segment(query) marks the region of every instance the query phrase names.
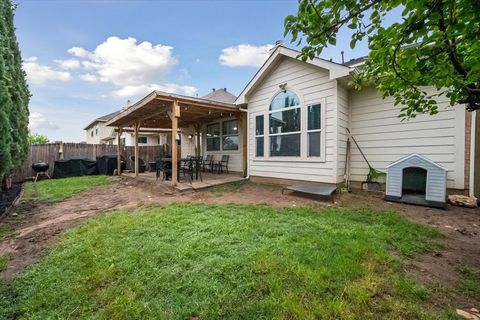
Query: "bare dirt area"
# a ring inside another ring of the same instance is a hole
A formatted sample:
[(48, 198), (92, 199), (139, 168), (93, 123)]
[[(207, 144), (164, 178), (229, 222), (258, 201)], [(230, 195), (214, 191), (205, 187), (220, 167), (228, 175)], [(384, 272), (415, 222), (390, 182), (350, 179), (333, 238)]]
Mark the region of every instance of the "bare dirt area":
[[(229, 203), (251, 204), (266, 203), (276, 207), (306, 206), (340, 206), (370, 208), (377, 210), (393, 210), (418, 223), (437, 227), (445, 237), (444, 246), (433, 252), (415, 258), (411, 263), (410, 273), (420, 282), (426, 284), (438, 283), (448, 291), (457, 291), (460, 277), (459, 266), (466, 265), (476, 272), (480, 274), (480, 209), (470, 209), (449, 206), (447, 210), (434, 209), (416, 206), (387, 202), (382, 199), (381, 195), (359, 192), (341, 194), (336, 196), (335, 203), (309, 198), (293, 193), (282, 194), (281, 187), (254, 183), (239, 183), (211, 188), (201, 191), (179, 194), (166, 185), (139, 181), (127, 178), (116, 178), (112, 184), (81, 193), (66, 201), (55, 203), (23, 203), (15, 210), (21, 218), (12, 224), (13, 230), (11, 235), (0, 241), (0, 253), (11, 252), (12, 258), (6, 270), (0, 273), (0, 280), (8, 280), (19, 271), (38, 260), (45, 253), (44, 249), (56, 241), (64, 231), (77, 225), (84, 220), (107, 211), (122, 209), (132, 209), (151, 204), (167, 205), (174, 202), (195, 202), (224, 204)], [(478, 306), (480, 302), (471, 298), (467, 299), (460, 294), (453, 294), (454, 301), (448, 301), (460, 307)], [(444, 296), (450, 300), (453, 296), (449, 294)], [(446, 302), (439, 300), (438, 304)]]

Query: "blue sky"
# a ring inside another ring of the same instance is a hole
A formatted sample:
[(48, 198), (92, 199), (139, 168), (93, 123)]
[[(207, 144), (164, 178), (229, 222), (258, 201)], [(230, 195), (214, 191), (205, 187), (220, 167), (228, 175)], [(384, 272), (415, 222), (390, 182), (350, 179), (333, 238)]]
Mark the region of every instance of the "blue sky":
[[(289, 14), (296, 13), (297, 1), (72, 1), (15, 0), (18, 5), (15, 16), (15, 25), (32, 96), (30, 104), (31, 120), (31, 132), (47, 135), (51, 140), (80, 141), (85, 139), (83, 128), (96, 117), (118, 110), (130, 99), (133, 103), (154, 89), (201, 96), (207, 94), (213, 88), (227, 87), (229, 91), (237, 95), (251, 78), (265, 57), (265, 53), (276, 40), (283, 39), (283, 19)], [(368, 54), (366, 45), (362, 44), (353, 51), (349, 48), (349, 35), (343, 32), (337, 41), (338, 46), (325, 49), (322, 58), (340, 60), (340, 51), (345, 50), (346, 60)], [(284, 43), (292, 47), (287, 38)]]

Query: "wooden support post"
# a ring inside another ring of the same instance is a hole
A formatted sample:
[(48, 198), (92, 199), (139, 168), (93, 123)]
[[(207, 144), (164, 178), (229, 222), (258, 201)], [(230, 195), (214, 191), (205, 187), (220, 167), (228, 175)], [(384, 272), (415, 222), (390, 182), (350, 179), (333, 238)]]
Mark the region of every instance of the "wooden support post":
[(134, 170), (135, 172), (135, 176), (138, 176), (139, 172), (139, 155), (138, 140), (138, 136), (140, 124), (139, 122), (135, 122), (134, 127), (134, 137), (135, 141), (134, 146), (134, 154), (135, 160), (134, 164), (135, 166)]
[(248, 174), (248, 167), (247, 169), (248, 163), (248, 157), (247, 159), (248, 152), (247, 148), (248, 134), (247, 123), (248, 119), (247, 115), (249, 115), (245, 112), (243, 112), (240, 118), (240, 126), (242, 133), (242, 159), (244, 176), (245, 178)]
[(117, 175), (120, 176), (121, 174), (121, 142), (122, 128), (120, 127), (118, 127), (117, 136)]
[(171, 182), (173, 187), (177, 186), (178, 180), (178, 147), (176, 139), (178, 131), (178, 119), (180, 116), (180, 108), (177, 101), (175, 100), (172, 105), (172, 110), (168, 113), (171, 119), (172, 125), (172, 144), (171, 148), (172, 158), (172, 173)]
[(195, 127), (196, 131), (197, 153), (196, 155), (197, 157), (202, 156), (201, 139), (200, 134), (201, 136), (201, 124), (197, 124)]

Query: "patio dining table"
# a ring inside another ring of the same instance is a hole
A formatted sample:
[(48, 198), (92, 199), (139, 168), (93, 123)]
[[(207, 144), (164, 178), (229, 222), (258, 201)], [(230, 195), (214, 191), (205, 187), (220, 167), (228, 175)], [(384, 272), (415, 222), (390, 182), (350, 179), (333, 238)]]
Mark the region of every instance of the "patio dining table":
[[(177, 161), (179, 169), (182, 163), (193, 161), (192, 159), (188, 158), (181, 158)], [(200, 167), (199, 169), (199, 167), (198, 162), (197, 163), (195, 166), (195, 180), (198, 180)], [(165, 157), (161, 159), (164, 162), (172, 162), (172, 158), (170, 157)], [(179, 174), (180, 170), (177, 170), (177, 178), (179, 181)], [(191, 178), (193, 179), (193, 172)], [(195, 161), (199, 161), (200, 160), (195, 160)], [(168, 176), (167, 179), (168, 181)]]

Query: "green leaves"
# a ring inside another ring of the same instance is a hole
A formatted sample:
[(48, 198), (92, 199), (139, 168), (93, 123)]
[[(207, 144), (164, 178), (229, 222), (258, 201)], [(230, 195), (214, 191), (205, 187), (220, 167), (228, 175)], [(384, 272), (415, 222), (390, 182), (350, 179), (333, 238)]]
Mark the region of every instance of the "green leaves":
[[(368, 58), (360, 74), (353, 79), (354, 88), (360, 88), (366, 85), (373, 85), (385, 96), (393, 96), (397, 105), (402, 106), (401, 117), (410, 118), (419, 113), (434, 114), (438, 112), (437, 99), (445, 93), (452, 105), (465, 103), (468, 110), (480, 110), (480, 2), (473, 0), (446, 0), (437, 2), (410, 0), (300, 0), (298, 14), (285, 18), (285, 35), (291, 34), (294, 40), (305, 39), (307, 44), (302, 50), (302, 60), (306, 61), (320, 55), (325, 47), (336, 44), (337, 33), (348, 29), (353, 30), (349, 45), (353, 50), (359, 42), (367, 38), (370, 51)], [(385, 19), (394, 9), (402, 9), (402, 21), (391, 23)], [(424, 92), (425, 85), (437, 88), (437, 92)]]
[(21, 57), (16, 38), (13, 20), (12, 3), (8, 0), (0, 0), (0, 181), (16, 165), (20, 164), (25, 160), (28, 153), (28, 144), (27, 140), (28, 132), (28, 105), (30, 94), (25, 79), (25, 74), (21, 67)]

